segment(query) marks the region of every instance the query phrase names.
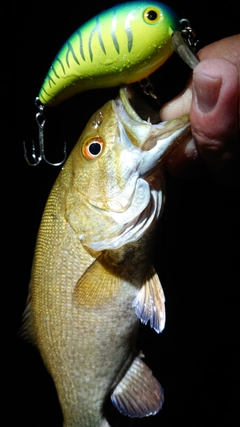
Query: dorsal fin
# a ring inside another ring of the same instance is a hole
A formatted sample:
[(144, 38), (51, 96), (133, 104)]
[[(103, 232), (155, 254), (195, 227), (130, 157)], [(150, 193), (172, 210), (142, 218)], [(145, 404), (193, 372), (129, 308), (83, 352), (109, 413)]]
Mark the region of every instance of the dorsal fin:
[(36, 345), (36, 340), (34, 328), (32, 322), (32, 308), (31, 285), (32, 281), (30, 281), (29, 288), (29, 292), (27, 300), (26, 307), (23, 314), (21, 329), (20, 328), (19, 334), (22, 338), (28, 341), (32, 344)]

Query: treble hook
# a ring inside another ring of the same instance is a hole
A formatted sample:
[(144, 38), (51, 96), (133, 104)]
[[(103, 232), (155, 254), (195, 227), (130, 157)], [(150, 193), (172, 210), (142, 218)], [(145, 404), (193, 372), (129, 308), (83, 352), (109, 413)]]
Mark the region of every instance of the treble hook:
[(24, 156), (27, 163), (31, 166), (36, 166), (43, 160), (48, 164), (52, 166), (59, 166), (63, 164), (65, 162), (67, 155), (66, 147), (66, 143), (64, 143), (64, 159), (60, 162), (56, 163), (52, 163), (47, 160), (45, 155), (44, 148), (44, 126), (46, 121), (45, 117), (43, 113), (44, 109), (44, 107), (41, 103), (38, 97), (36, 97), (35, 102), (35, 104), (38, 110), (35, 117), (38, 126), (39, 142), (39, 154), (37, 158), (36, 153), (36, 149), (34, 141), (32, 141), (32, 158), (34, 159), (34, 163), (30, 162), (28, 159), (27, 155), (27, 151), (25, 142), (23, 142), (24, 152)]

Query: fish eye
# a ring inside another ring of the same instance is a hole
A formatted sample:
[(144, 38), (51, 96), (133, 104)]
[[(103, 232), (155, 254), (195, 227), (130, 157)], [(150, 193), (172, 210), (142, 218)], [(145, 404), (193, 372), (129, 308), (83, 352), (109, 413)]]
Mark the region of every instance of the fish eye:
[(149, 24), (156, 24), (162, 17), (162, 15), (159, 9), (160, 8), (154, 7), (156, 6), (151, 6), (147, 8), (146, 8), (143, 14), (143, 17), (145, 21)]
[(89, 160), (92, 160), (98, 157), (101, 153), (103, 149), (104, 144), (104, 140), (100, 137), (97, 136), (89, 139), (85, 142), (82, 148), (82, 152), (85, 158)]

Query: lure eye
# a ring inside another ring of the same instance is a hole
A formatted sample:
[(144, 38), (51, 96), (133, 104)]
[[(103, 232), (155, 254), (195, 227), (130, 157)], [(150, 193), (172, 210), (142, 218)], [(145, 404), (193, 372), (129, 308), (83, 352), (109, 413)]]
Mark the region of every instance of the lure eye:
[(146, 8), (143, 14), (143, 17), (146, 23), (147, 22), (149, 24), (156, 24), (162, 17), (162, 15), (159, 9), (159, 8), (153, 6)]
[(82, 148), (82, 152), (85, 158), (89, 160), (92, 160), (98, 157), (101, 153), (103, 149), (104, 143), (103, 139), (100, 137), (95, 137), (91, 138), (85, 142)]

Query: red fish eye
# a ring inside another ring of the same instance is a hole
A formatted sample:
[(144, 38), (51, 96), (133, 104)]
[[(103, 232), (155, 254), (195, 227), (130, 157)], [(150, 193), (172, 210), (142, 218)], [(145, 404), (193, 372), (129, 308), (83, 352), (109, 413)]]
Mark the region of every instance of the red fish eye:
[(152, 6), (145, 9), (143, 16), (145, 21), (149, 24), (156, 24), (162, 17), (160, 10), (156, 7), (154, 6)]
[(95, 159), (96, 158), (100, 155), (103, 149), (104, 143), (103, 139), (100, 137), (95, 137), (91, 138), (85, 142), (82, 148), (82, 152), (85, 158), (89, 160)]

